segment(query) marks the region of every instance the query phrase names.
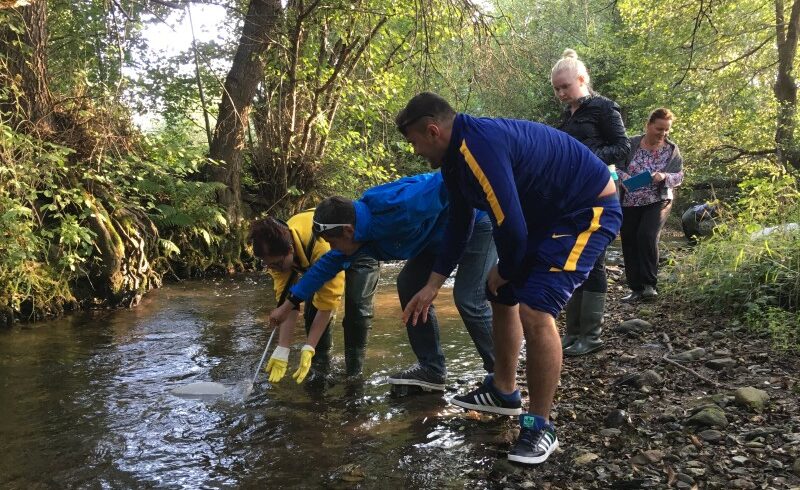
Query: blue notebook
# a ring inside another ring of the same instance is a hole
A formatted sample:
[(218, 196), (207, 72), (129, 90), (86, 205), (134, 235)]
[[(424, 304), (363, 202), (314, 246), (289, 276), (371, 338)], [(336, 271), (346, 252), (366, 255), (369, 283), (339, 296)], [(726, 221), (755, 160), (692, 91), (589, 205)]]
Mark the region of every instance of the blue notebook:
[(629, 192), (633, 191), (645, 186), (649, 185), (652, 181), (652, 175), (649, 171), (645, 171), (627, 179), (621, 182), (626, 188)]

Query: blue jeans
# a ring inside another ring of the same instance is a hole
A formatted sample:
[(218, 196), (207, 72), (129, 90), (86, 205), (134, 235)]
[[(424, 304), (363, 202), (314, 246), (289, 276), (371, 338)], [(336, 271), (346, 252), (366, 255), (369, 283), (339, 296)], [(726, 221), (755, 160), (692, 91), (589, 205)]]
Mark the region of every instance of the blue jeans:
[[(486, 217), (475, 224), (473, 233), (458, 264), (453, 294), (455, 303), (465, 325), (483, 361), (483, 365), (487, 372), (494, 372), (494, 351), (492, 337), (492, 310), (485, 293), (485, 285), (489, 270), (497, 263), (497, 254), (492, 237), (492, 227), (490, 219)], [(445, 358), (441, 348), (439, 336), (439, 328), (434, 305), (430, 306), (427, 323), (418, 321), (416, 326), (407, 325), (407, 332), (412, 349), (421, 365), (441, 375), (446, 375)], [(426, 284), (436, 259), (438, 250), (429, 248), (407, 262), (397, 277), (397, 288), (403, 309), (417, 292)]]

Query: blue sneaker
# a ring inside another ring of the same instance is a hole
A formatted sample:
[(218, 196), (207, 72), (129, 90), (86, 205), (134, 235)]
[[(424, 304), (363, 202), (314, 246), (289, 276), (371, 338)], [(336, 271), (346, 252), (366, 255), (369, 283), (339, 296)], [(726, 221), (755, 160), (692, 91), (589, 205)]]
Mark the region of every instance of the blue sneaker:
[(453, 397), (449, 402), (462, 408), (504, 415), (519, 415), (522, 413), (520, 392), (516, 389), (511, 395), (504, 395), (497, 391), (493, 384), (493, 378), (490, 373), (485, 379), (482, 385), (476, 389), (466, 394)]
[(520, 434), (516, 443), (508, 455), (508, 460), (514, 462), (533, 465), (542, 463), (560, 446), (553, 425), (549, 423), (537, 424), (536, 417), (530, 414), (525, 414), (520, 416)]

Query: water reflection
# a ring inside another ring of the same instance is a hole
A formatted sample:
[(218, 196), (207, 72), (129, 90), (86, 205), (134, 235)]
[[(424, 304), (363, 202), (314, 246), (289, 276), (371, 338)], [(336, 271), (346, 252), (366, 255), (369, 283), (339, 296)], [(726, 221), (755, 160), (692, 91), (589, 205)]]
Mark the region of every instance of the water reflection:
[[(172, 284), (148, 296), (136, 310), (90, 312), (51, 322), (0, 332), (0, 441), (0, 487), (9, 488), (40, 486), (140, 487), (183, 488), (280, 485), (306, 487), (325, 485), (371, 487), (457, 485), (467, 471), (488, 457), (480, 444), (502, 430), (502, 419), (484, 424), (468, 421), (440, 395), (422, 395), (397, 399), (389, 397), (386, 376), (413, 363), (391, 278), (383, 283), (376, 303), (376, 315), (362, 380), (343, 380), (342, 332), (339, 325), (334, 333), (334, 375), (327, 381), (296, 385), (290, 376), (270, 390), (263, 375), (250, 396), (233, 392), (212, 401), (179, 398), (170, 394), (172, 388), (193, 382), (212, 381), (231, 384), (250, 379), (270, 334), (263, 326), (271, 305), (271, 285), (262, 276)], [(438, 300), (443, 343), (453, 389), (481, 378), (481, 363), (446, 290)], [(303, 337), (301, 326), (295, 337), (298, 342), (290, 359), (290, 370), (294, 369)]]

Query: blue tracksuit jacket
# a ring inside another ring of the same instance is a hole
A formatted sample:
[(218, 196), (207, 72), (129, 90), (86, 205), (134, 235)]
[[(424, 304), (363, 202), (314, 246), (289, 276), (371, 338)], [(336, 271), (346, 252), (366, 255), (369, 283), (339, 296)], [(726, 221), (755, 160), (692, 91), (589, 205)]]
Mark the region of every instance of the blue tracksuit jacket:
[(450, 195), (449, 221), (441, 253), (433, 270), (447, 276), (455, 266), (468, 236), (473, 208), (488, 211), (494, 226), (494, 236), (499, 258), (498, 271), (503, 279), (512, 280), (528, 275), (530, 266), (525, 259), (534, 252), (549, 226), (564, 215), (591, 206), (607, 184), (610, 174), (606, 165), (585, 146), (565, 133), (536, 122), (504, 119), (478, 118), (459, 113), (455, 118), (450, 143), (442, 167), (442, 174)]

